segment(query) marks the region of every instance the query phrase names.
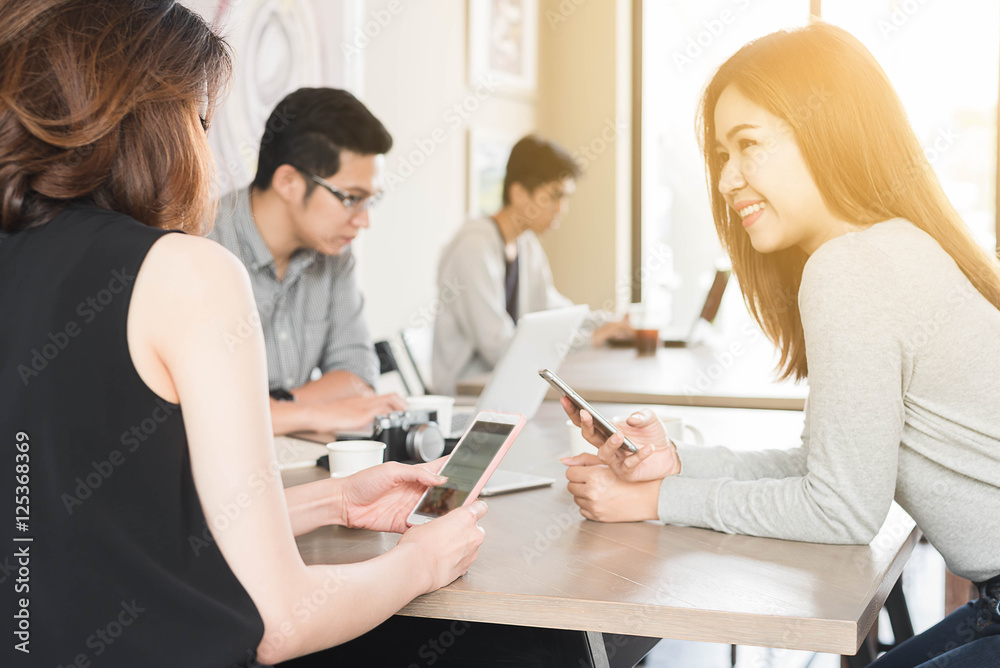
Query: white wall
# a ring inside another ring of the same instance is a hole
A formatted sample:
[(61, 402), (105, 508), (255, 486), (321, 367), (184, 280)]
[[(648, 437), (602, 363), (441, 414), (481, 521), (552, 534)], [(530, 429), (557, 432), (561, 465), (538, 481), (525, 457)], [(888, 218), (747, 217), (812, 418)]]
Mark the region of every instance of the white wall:
[[(364, 49), (364, 101), (393, 135), (394, 147), (386, 159), (387, 175), (400, 175), (400, 182), (390, 176), (388, 194), (373, 213), (372, 227), (365, 233), (359, 247), (361, 284), (367, 299), (367, 317), (374, 337), (383, 338), (416, 321), (436, 296), (435, 279), (439, 251), (466, 217), (467, 130), (470, 124), (517, 136), (533, 131), (536, 122), (534, 100), (493, 94), (483, 87), (469, 85), (467, 69), (467, 0), (436, 0), (432, 2), (402, 1), (400, 11)], [(389, 0), (366, 0), (367, 21), (390, 5)], [(406, 165), (423, 161), (405, 179)], [(461, 115), (453, 108), (465, 104)]]

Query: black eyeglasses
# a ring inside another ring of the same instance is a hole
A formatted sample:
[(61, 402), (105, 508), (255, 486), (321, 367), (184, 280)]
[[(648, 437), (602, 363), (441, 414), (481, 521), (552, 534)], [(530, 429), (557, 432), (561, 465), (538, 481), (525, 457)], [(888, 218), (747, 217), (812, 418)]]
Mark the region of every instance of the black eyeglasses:
[(379, 202), (384, 193), (380, 192), (367, 196), (352, 195), (333, 186), (319, 176), (299, 170), (303, 175), (308, 176), (311, 180), (325, 189), (341, 202), (344, 207), (350, 211), (363, 212), (369, 209)]

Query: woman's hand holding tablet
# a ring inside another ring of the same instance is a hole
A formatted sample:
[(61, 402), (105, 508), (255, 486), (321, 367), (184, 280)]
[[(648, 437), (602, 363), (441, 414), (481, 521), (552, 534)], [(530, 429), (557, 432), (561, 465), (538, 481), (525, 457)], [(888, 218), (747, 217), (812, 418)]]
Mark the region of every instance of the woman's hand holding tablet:
[(462, 437), (439, 474), (447, 478), (448, 482), (429, 488), (414, 507), (407, 520), (411, 524), (423, 524), (440, 517), (459, 507), (472, 504), (526, 422), (524, 415), (482, 411)]

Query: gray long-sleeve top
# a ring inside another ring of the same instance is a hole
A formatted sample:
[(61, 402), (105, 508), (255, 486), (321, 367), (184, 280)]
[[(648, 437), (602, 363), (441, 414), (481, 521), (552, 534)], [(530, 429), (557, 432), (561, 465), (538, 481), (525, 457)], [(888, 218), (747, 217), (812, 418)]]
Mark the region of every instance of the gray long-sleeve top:
[[(504, 279), (506, 269), (503, 239), (495, 222), (487, 216), (466, 221), (442, 252), (438, 273), (439, 292), (434, 330), (432, 383), (436, 392), (453, 395), (456, 382), (466, 377), (492, 370), (514, 335), (516, 324), (506, 310)], [(518, 300), (521, 314), (569, 306), (573, 303), (555, 288), (548, 259), (536, 235), (529, 230), (517, 237), (519, 264)]]
[(931, 237), (907, 221), (895, 219), (828, 241), (810, 257), (805, 267), (798, 299), (805, 334), (810, 388), (801, 447), (789, 451), (735, 452), (719, 447), (680, 446), (682, 473), (662, 481), (658, 514), (664, 523), (705, 527), (721, 531), (812, 542), (867, 544), (881, 528), (893, 498), (910, 514), (955, 574), (979, 582), (1000, 574), (1000, 312), (976, 290), (945, 251)]

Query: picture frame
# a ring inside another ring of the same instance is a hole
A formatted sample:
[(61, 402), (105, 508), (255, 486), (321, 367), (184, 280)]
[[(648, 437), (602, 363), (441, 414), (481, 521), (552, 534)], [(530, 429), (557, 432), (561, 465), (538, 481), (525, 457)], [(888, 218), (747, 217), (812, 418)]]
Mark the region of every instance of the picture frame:
[(537, 87), (538, 26), (538, 0), (469, 0), (469, 84), (473, 87), (488, 82), (502, 92), (533, 96)]
[(468, 161), (468, 186), (467, 211), (470, 218), (494, 214), (502, 208), (503, 186), (507, 161), (517, 137), (488, 128), (474, 126), (469, 128), (467, 141)]

